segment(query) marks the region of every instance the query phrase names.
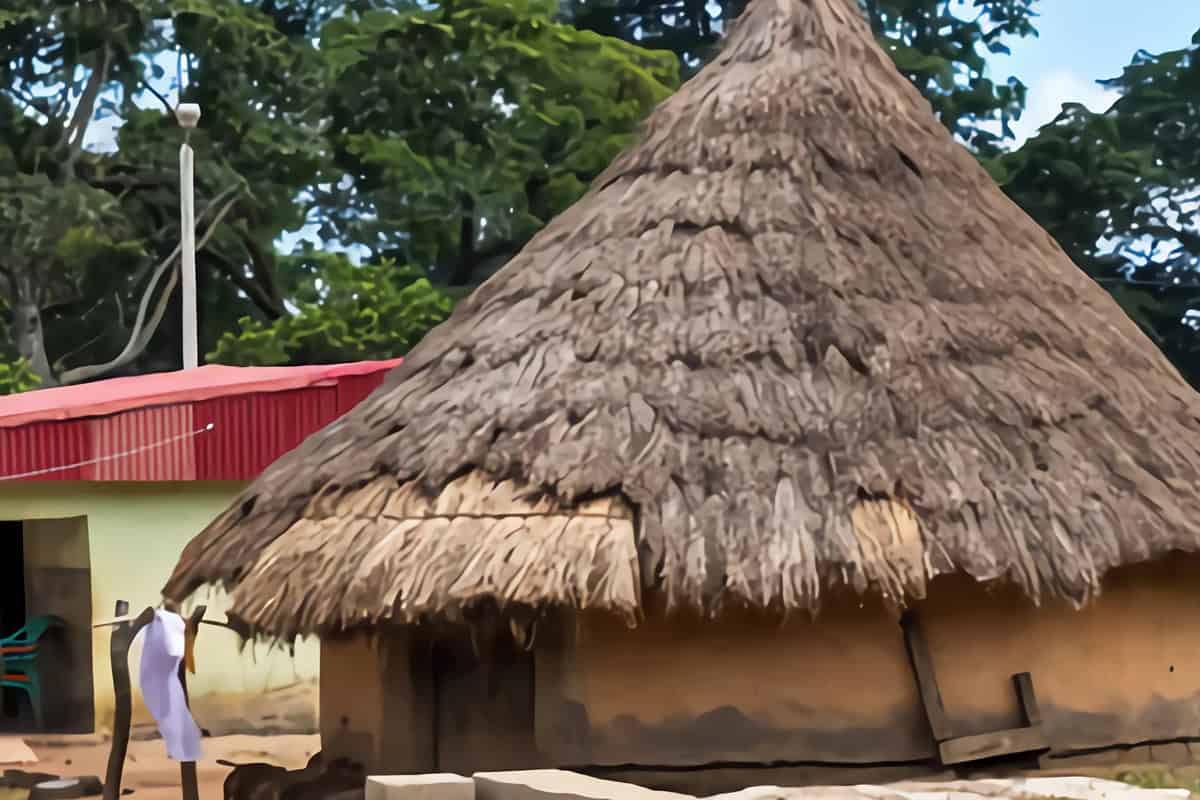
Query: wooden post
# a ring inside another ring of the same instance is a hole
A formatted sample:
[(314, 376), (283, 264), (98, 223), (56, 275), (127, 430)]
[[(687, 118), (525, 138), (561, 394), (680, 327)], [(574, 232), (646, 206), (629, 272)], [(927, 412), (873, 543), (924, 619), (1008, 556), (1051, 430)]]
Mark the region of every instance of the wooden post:
[[(132, 693), (128, 659), (130, 646), (139, 631), (154, 619), (154, 610), (147, 607), (133, 622), (123, 621), (114, 626), (110, 642), (111, 669), (113, 678), (115, 707), (111, 745), (103, 791), (103, 800), (116, 800), (120, 797), (123, 768), (128, 748), (132, 715)], [(127, 615), (129, 607), (126, 601), (118, 600), (115, 609), (115, 616), (119, 618)]]
[[(199, 800), (197, 771), (195, 761), (182, 761), (180, 765), (182, 794), (183, 800)], [(191, 632), (193, 638), (197, 637), (201, 621), (206, 611), (206, 606), (202, 605), (196, 608), (186, 621), (185, 636), (186, 642), (187, 630)], [(185, 702), (190, 710), (190, 703), (187, 685), (187, 666), (186, 657), (180, 661), (178, 673), (183, 690)]]
[(1033, 684), (1031, 674), (1027, 672), (1012, 675), (1013, 682), (1021, 710), (1021, 714), (1025, 725), (1029, 727), (1041, 727), (1042, 719)]
[(918, 691), (943, 765), (948, 766), (1006, 756), (1041, 753), (1049, 749), (1041, 724), (1041, 715), (1033, 688), (1032, 678), (1029, 673), (1020, 673), (1012, 676), (1024, 723), (1023, 727), (958, 737), (945, 711), (938, 687), (933, 662), (917, 616), (907, 612), (901, 619), (901, 624), (916, 680)]
[(932, 659), (920, 625), (915, 615), (910, 612), (903, 615), (900, 622), (916, 680), (919, 693), (934, 740), (939, 743), (953, 738), (951, 724), (946, 714), (936, 679)]

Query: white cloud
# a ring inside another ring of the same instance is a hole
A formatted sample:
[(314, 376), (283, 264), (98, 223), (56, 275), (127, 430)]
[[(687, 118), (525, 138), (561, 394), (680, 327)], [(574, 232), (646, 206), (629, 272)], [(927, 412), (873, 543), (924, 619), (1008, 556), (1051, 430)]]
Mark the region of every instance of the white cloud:
[(1067, 70), (1059, 70), (1050, 73), (1039, 79), (1030, 82), (1025, 110), (1020, 120), (1012, 124), (1017, 147), (1027, 138), (1035, 134), (1040, 127), (1050, 122), (1060, 113), (1062, 104), (1069, 102), (1081, 103), (1095, 113), (1104, 111), (1119, 97), (1118, 93), (1104, 88), (1090, 79), (1082, 78)]

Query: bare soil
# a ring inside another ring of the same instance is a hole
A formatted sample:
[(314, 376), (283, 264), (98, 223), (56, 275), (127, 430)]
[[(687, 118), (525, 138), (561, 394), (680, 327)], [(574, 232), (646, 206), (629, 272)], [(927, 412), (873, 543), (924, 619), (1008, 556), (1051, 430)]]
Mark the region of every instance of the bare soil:
[[(261, 736), (231, 735), (204, 739), (204, 759), (197, 766), (200, 796), (202, 800), (221, 800), (223, 782), (231, 768), (215, 763), (219, 759), (239, 763), (265, 762), (291, 769), (300, 769), (319, 748), (319, 735), (291, 735)], [(37, 764), (0, 765), (0, 769), (13, 768), (68, 777), (94, 775), (104, 780), (110, 744), (105, 736), (71, 736), (51, 737), (31, 736), (24, 739), (40, 759)], [(180, 800), (179, 764), (167, 758), (164, 743), (158, 739), (130, 741), (122, 783), (123, 788), (133, 790), (129, 800)], [(0, 800), (24, 800), (26, 792), (0, 788)]]

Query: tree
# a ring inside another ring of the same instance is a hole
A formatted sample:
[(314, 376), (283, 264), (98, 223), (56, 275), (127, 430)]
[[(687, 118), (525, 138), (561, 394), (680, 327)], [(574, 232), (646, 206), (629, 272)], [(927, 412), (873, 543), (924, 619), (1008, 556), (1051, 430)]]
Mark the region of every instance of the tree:
[(307, 253), (291, 261), (288, 294), (297, 309), (274, 320), (249, 315), (222, 337), (210, 358), (239, 365), (400, 356), (450, 310), (450, 298), (462, 296), (506, 262), (550, 219), (576, 200), (634, 134), (643, 116), (678, 85), (678, 66), (672, 54), (651, 51), (553, 21), (551, 0), (460, 0), (454, 3), (353, 8), (321, 26), (320, 51), (332, 66), (324, 114), (331, 157), (339, 178), (312, 188), (311, 214), (322, 222), (322, 239), (352, 246), (369, 263), (355, 268), (346, 257)]
[[(1005, 40), (1037, 34), (1032, 24), (1035, 0), (901, 0), (859, 0), (876, 36), (898, 67), (928, 99), (942, 122), (976, 152), (988, 157), (998, 154), (1012, 134), (1008, 124), (1019, 118), (1025, 103), (1025, 86), (1012, 77), (999, 84), (986, 74), (986, 54), (1008, 52)], [(583, 28), (650, 47), (669, 49), (676, 54), (687, 74), (696, 71), (715, 51), (721, 35), (745, 7), (745, 0), (563, 0), (561, 18)]]
[[(377, 283), (404, 296), (419, 320), (429, 323), (442, 300), (420, 278), (463, 287), (477, 282), (519, 248), (547, 219), (573, 201), (623, 144), (643, 114), (678, 83), (673, 58), (553, 22), (548, 0), (514, 4), (473, 0), (442, 5), (393, 0), (297, 3), (284, 0), (100, 0), (93, 2), (14, 0), (0, 18), (0, 237), (10, 256), (0, 263), (6, 342), (0, 342), (0, 361), (22, 356), (44, 385), (175, 366), (179, 361), (176, 150), (180, 135), (169, 113), (174, 93), (204, 107), (203, 123), (191, 140), (197, 152), (197, 205), (202, 210), (198, 264), (201, 347), (232, 354), (232, 335), (262, 342), (262, 331), (297, 331), (313, 322), (308, 290), (276, 247), (281, 235), (320, 222), (326, 243), (368, 253), (363, 275), (346, 273), (347, 261), (307, 260), (331, 288)], [(343, 350), (296, 333), (306, 343), (285, 348), (292, 358), (351, 358), (361, 351), (349, 338)], [(112, 153), (85, 146), (97, 122), (109, 115), (122, 123)]]
[(385, 359), (406, 353), (427, 331), (447, 318), (452, 304), (448, 297), (434, 289), (426, 277), (416, 269), (400, 269), (390, 262), (357, 266), (342, 254), (319, 253), (311, 250), (287, 259), (298, 277), (298, 286), (292, 297), (297, 309), (268, 323), (248, 316), (239, 320), (238, 329), (224, 333), (209, 361), (237, 365), (277, 365), (291, 363), (325, 363), (348, 360)]
[(463, 293), (508, 260), (537, 230), (581, 195), (589, 183), (628, 142), (643, 116), (679, 84), (675, 58), (553, 21), (554, 0), (461, 0), (404, 9), (378, 9), (333, 19), (322, 29), (321, 50), (336, 66), (326, 109), (334, 158), (346, 178), (318, 193), (327, 238), (355, 243), (375, 257), (426, 268), (435, 282)]
[[(92, 3), (19, 1), (0, 21), (0, 234), (8, 256), (0, 266), (0, 295), (6, 299), (9, 347), (27, 360), (43, 384), (70, 383), (123, 371), (176, 365), (179, 351), (178, 325), (162, 325), (176, 307), (178, 220), (176, 163), (179, 134), (171, 116), (161, 55), (187, 50), (190, 77), (183, 99), (199, 99), (216, 120), (194, 137), (200, 164), (198, 187), (203, 332), (214, 341), (213, 312), (232, 311), (231, 323), (248, 302), (280, 314), (283, 301), (272, 293), (273, 239), (299, 219), (295, 193), (319, 171), (321, 149), (305, 131), (311, 90), (321, 85), (315, 49), (304, 36), (287, 37), (257, 5), (229, 0), (104, 0)], [(86, 146), (97, 122), (108, 116), (122, 120), (116, 152), (99, 152)], [(140, 106), (146, 98), (162, 106), (150, 111)]]
[(1006, 192), (1053, 235), (1077, 264), (1104, 286), (1155, 341), (1191, 383), (1200, 387), (1200, 341), (1194, 309), (1200, 304), (1200, 235), (1195, 224), (1200, 196), (1200, 35), (1198, 31), (1189, 47), (1156, 55), (1140, 51), (1120, 77), (1100, 82), (1122, 94), (1112, 107), (1098, 114), (1073, 103), (1016, 152), (991, 161), (989, 167)]

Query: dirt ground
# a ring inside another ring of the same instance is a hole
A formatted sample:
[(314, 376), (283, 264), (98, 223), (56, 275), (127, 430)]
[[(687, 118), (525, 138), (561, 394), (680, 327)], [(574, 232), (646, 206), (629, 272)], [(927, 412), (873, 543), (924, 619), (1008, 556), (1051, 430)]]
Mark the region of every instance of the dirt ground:
[[(201, 800), (222, 800), (222, 783), (231, 768), (216, 764), (218, 758), (236, 763), (265, 762), (291, 769), (300, 769), (319, 748), (319, 735), (292, 735), (258, 736), (234, 735), (208, 738), (203, 741), (204, 760), (197, 765)], [(11, 768), (54, 774), (66, 777), (93, 775), (104, 779), (110, 744), (105, 738), (94, 736), (64, 736), (60, 737), (26, 737), (25, 741), (38, 756), (38, 764), (0, 765), (0, 770)], [(156, 739), (131, 741), (121, 786), (134, 792), (127, 796), (132, 800), (180, 800), (179, 764), (167, 758), (163, 741)], [(0, 788), (0, 800), (24, 800), (25, 793)]]

